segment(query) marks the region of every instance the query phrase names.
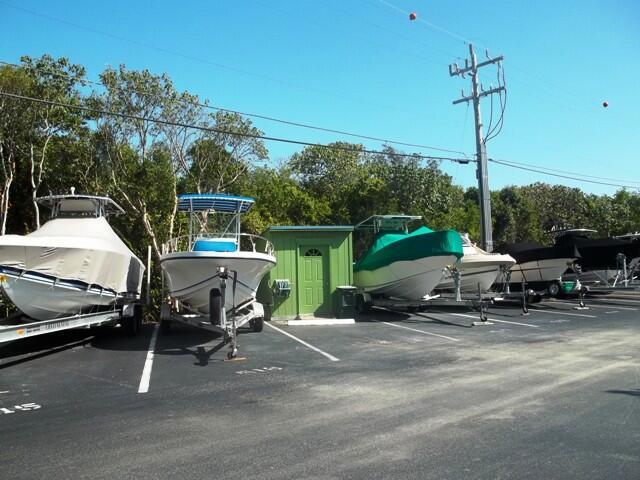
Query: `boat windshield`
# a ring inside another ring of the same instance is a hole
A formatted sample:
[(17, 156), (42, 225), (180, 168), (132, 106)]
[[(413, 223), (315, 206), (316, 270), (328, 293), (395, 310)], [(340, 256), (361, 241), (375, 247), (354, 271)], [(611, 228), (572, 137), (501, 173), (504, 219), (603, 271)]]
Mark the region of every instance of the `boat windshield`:
[(37, 202), (51, 210), (51, 218), (72, 218), (76, 217), (87, 218), (93, 218), (106, 217), (110, 215), (118, 215), (125, 212), (118, 204), (108, 197), (104, 197), (84, 195), (72, 195), (53, 195), (36, 198)]

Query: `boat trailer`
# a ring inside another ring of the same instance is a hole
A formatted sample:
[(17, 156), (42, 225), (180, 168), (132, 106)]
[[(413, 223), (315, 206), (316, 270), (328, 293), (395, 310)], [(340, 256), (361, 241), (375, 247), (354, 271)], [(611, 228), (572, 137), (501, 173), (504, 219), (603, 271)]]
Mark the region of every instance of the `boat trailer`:
[(395, 310), (405, 310), (409, 312), (414, 312), (427, 310), (431, 307), (464, 307), (472, 309), (478, 312), (479, 317), (478, 321), (472, 322), (472, 325), (491, 325), (487, 318), (489, 306), (493, 301), (497, 294), (492, 292), (483, 292), (479, 283), (477, 292), (472, 294), (466, 293), (462, 293), (460, 288), (462, 275), (460, 271), (456, 270), (451, 273), (453, 274), (455, 289), (453, 293), (440, 293), (432, 296), (428, 295), (418, 300), (411, 300), (375, 295), (361, 291), (356, 294), (356, 305), (358, 313), (364, 313), (368, 311), (373, 307), (377, 307)]
[(135, 302), (133, 303), (125, 303), (109, 310), (78, 314), (49, 320), (35, 320), (24, 315), (16, 315), (0, 320), (0, 344), (25, 338), (66, 330), (83, 328), (88, 329), (103, 326), (115, 326), (119, 324), (127, 335), (134, 336), (138, 334), (142, 325), (143, 310), (141, 303)]
[[(237, 272), (224, 267), (218, 267), (218, 276), (220, 280), (219, 288), (212, 288), (209, 293), (209, 315), (195, 313), (176, 300), (169, 303), (162, 304), (160, 315), (160, 328), (163, 333), (169, 333), (173, 321), (221, 334), (223, 335), (224, 344), (229, 344), (228, 360), (241, 359), (237, 357), (238, 349), (237, 335), (238, 329), (248, 325), (253, 332), (262, 332), (264, 324), (264, 306), (254, 298), (235, 306), (235, 288), (237, 281)], [(226, 290), (230, 280), (233, 293), (233, 307), (227, 310), (225, 306)]]

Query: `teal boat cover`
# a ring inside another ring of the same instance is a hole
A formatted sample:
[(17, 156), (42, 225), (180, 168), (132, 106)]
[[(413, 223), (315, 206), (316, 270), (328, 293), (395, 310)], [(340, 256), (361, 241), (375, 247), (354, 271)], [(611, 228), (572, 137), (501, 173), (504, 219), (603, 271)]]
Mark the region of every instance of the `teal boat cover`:
[(423, 226), (410, 233), (398, 232), (382, 232), (378, 233), (372, 245), (362, 257), (354, 264), (354, 271), (374, 270), (398, 261), (409, 261), (432, 256), (445, 256), (452, 255), (459, 259), (463, 256), (462, 240), (458, 232), (451, 230), (435, 231)]

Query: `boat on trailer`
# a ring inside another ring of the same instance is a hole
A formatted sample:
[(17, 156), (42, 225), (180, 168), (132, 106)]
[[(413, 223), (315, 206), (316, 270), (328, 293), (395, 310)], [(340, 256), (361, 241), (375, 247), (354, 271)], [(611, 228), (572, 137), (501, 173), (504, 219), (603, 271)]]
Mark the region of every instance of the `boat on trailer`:
[(615, 237), (603, 238), (597, 238), (597, 230), (579, 228), (577, 229), (555, 230), (551, 233), (556, 234), (555, 246), (576, 246), (582, 257), (576, 261), (576, 267), (573, 274), (567, 272), (566, 279), (571, 280), (574, 276), (579, 279), (580, 283), (591, 288), (596, 287), (616, 287), (622, 284), (626, 285), (635, 278), (640, 267), (640, 234), (628, 234)]
[(264, 275), (276, 265), (272, 244), (262, 237), (241, 232), (241, 216), (249, 211), (255, 202), (252, 198), (222, 194), (187, 194), (178, 196), (178, 211), (189, 214), (189, 234), (169, 240), (163, 247), (160, 263), (166, 281), (171, 304), (164, 305), (161, 319), (166, 329), (172, 320), (219, 331), (225, 335), (225, 341), (233, 342), (230, 358), (235, 357), (237, 350), (235, 341), (236, 329), (249, 322), (256, 332), (262, 329), (265, 314), (262, 305), (256, 301), (256, 292)]
[(456, 291), (456, 283), (460, 284), (458, 289), (463, 293), (477, 292), (478, 290), (486, 292), (490, 290), (499, 275), (507, 270), (516, 263), (512, 255), (486, 252), (471, 242), (468, 234), (461, 234), (464, 256), (446, 269), (444, 277), (436, 287), (435, 291)]
[(373, 232), (374, 238), (371, 246), (354, 265), (354, 283), (363, 294), (410, 300), (420, 300), (427, 296), (440, 282), (447, 266), (453, 264), (463, 256), (462, 242), (459, 234), (455, 230), (434, 231), (423, 226), (409, 233), (408, 227), (412, 222), (421, 220), (422, 216), (396, 215), (375, 215), (356, 225), (355, 230)]
[(544, 292), (554, 296), (560, 292), (561, 284), (561, 278), (564, 272), (571, 267), (580, 256), (578, 249), (570, 246), (553, 246), (549, 247), (535, 242), (508, 244), (497, 249), (498, 251), (512, 256), (517, 261), (508, 271), (498, 276), (496, 283), (512, 291), (520, 291), (524, 282), (527, 289), (532, 289), (539, 292)]
[(107, 216), (123, 214), (124, 210), (109, 197), (77, 195), (72, 190), (72, 194), (38, 197), (37, 202), (51, 210), (51, 219), (35, 231), (27, 235), (5, 235), (0, 238), (0, 282), (2, 290), (21, 312), (33, 319), (41, 321), (105, 310), (114, 306), (137, 301), (140, 297), (144, 266), (112, 229), (107, 221)]

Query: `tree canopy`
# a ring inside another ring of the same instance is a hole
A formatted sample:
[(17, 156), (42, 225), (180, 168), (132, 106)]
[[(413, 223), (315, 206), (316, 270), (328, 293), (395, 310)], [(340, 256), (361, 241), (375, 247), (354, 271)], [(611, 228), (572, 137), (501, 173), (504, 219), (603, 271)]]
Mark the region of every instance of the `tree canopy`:
[[(65, 192), (74, 186), (79, 193), (110, 195), (128, 210), (128, 215), (115, 219), (113, 225), (140, 257), (150, 244), (157, 258), (165, 241), (185, 231), (184, 220), (177, 215), (176, 194), (191, 192), (224, 192), (254, 196), (258, 202), (244, 220), (244, 229), (259, 234), (271, 225), (355, 224), (371, 215), (399, 213), (421, 215), (426, 226), (437, 229), (452, 228), (478, 239), (480, 218), (476, 188), (462, 188), (433, 161), (386, 146), (378, 154), (366, 153), (363, 145), (339, 141), (323, 146), (307, 146), (277, 166), (269, 160), (269, 153), (261, 132), (250, 119), (236, 113), (213, 111), (193, 93), (178, 91), (168, 75), (111, 67), (100, 73), (101, 87), (86, 83), (84, 68), (65, 59), (45, 55), (39, 58), (22, 57), (19, 67), (0, 66), (0, 91), (91, 108), (94, 112), (0, 96), (0, 233), (27, 233), (39, 227), (41, 214), (34, 200), (38, 195)], [(615, 235), (640, 230), (640, 193), (622, 189), (613, 195), (593, 195), (567, 186), (538, 183), (524, 186), (510, 186), (491, 192), (494, 238), (496, 244), (528, 240), (550, 242), (550, 229), (570, 226), (595, 228), (603, 235)]]

